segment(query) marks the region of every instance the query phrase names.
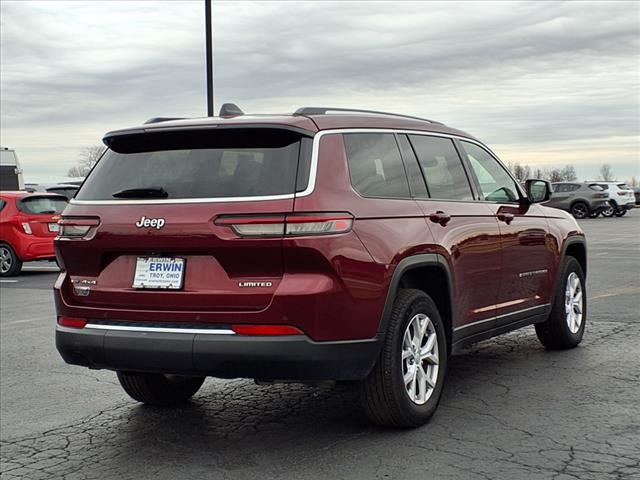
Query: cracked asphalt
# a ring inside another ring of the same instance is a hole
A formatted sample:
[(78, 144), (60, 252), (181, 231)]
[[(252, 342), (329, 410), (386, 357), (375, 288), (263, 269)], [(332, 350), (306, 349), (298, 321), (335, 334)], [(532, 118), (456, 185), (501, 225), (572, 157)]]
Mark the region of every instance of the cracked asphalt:
[(447, 383), (439, 409), (428, 425), (414, 430), (386, 430), (369, 425), (361, 412), (352, 388), (347, 385), (316, 388), (297, 385), (258, 386), (249, 380), (208, 380), (190, 404), (177, 409), (150, 408), (134, 403), (121, 390), (113, 373), (65, 365), (54, 350), (54, 310), (50, 287), (56, 276), (52, 267), (34, 264), (15, 282), (0, 282), (0, 472), (3, 479), (272, 479), (383, 479), (400, 478), (439, 479), (640, 479), (640, 209), (622, 218), (586, 220), (581, 223), (589, 239), (589, 316), (585, 340), (576, 350), (549, 353), (539, 345), (532, 327), (477, 344), (451, 359)]

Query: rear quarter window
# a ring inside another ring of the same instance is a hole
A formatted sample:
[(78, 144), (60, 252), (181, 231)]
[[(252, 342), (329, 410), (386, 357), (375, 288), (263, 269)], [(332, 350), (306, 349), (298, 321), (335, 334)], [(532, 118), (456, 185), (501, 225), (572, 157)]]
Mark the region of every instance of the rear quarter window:
[(393, 134), (365, 133), (344, 134), (344, 139), (351, 182), (355, 190), (363, 196), (371, 197), (410, 198), (409, 185), (398, 146)]

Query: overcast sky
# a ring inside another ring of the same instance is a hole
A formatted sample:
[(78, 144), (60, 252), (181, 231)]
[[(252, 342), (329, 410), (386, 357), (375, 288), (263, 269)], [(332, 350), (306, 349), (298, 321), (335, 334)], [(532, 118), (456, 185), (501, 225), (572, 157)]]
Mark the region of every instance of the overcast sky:
[[(620, 180), (640, 175), (640, 2), (503, 1), (497, 2), (223, 2), (214, 0), (215, 105), (229, 100), (251, 113), (290, 112), (301, 106), (359, 107), (424, 116), (472, 133), (493, 147), (505, 162), (521, 162), (545, 168), (573, 164), (581, 178), (595, 178), (600, 164), (609, 163)], [(204, 31), (204, 1), (114, 2), (0, 1), (0, 138), (2, 145), (17, 149), (27, 181), (61, 180), (83, 146), (97, 144), (107, 130), (140, 124), (152, 116), (201, 116), (206, 114)]]

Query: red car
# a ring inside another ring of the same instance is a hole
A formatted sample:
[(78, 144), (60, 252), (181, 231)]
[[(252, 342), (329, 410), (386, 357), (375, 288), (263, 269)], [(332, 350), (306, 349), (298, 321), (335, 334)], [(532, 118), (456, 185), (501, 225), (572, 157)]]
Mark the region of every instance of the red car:
[(168, 405), (186, 401), (200, 388), (206, 376), (252, 378), (264, 381), (354, 381), (358, 386), (365, 412), (378, 424), (408, 427), (424, 424), (438, 406), (450, 355), (470, 343), (533, 324), (543, 345), (554, 350), (575, 347), (582, 340), (586, 319), (586, 246), (584, 234), (569, 213), (540, 205), (551, 196), (549, 182), (529, 179), (524, 190), (489, 148), (470, 135), (429, 120), (377, 112), (305, 108), (289, 116), (222, 115), (216, 118), (162, 120), (105, 134), (107, 149), (64, 213), (56, 248), (63, 271), (55, 284), (57, 348), (67, 363), (116, 371), (122, 387), (133, 399), (150, 404)]
[(33, 194), (25, 191), (0, 191), (0, 276), (14, 276), (20, 273), (23, 262), (38, 260), (55, 260), (53, 240), (57, 236), (59, 227), (57, 223), (59, 216), (67, 205), (67, 198), (63, 196), (54, 194), (38, 193)]

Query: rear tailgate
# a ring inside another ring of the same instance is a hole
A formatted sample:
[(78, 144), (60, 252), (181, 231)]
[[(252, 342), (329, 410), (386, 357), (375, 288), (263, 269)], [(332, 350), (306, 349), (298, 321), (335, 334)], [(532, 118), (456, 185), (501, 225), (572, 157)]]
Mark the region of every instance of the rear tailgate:
[[(62, 287), (66, 298), (73, 305), (113, 309), (170, 311), (258, 311), (268, 306), (283, 275), (282, 237), (242, 238), (228, 226), (214, 223), (222, 216), (271, 216), (278, 218), (292, 212), (295, 191), (305, 187), (309, 172), (311, 138), (291, 131), (269, 128), (238, 131), (174, 132), (162, 135), (138, 133), (119, 142), (111, 139), (108, 143), (118, 151), (109, 150), (100, 161), (65, 212), (61, 236), (56, 242), (57, 251), (68, 276)], [(151, 277), (158, 275), (154, 269), (168, 269), (178, 283), (152, 284)]]

